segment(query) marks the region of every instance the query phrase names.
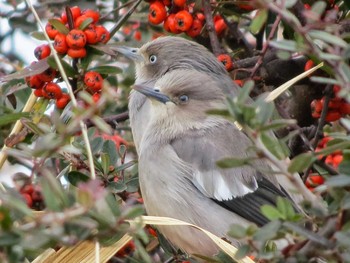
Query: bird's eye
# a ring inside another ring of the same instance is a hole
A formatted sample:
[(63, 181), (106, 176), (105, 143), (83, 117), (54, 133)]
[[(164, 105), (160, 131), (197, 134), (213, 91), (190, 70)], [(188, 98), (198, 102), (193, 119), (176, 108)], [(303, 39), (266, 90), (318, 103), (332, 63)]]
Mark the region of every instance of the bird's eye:
[(189, 98), (187, 95), (183, 95), (179, 96), (179, 99), (181, 103), (184, 103), (188, 102)]
[(149, 60), (152, 64), (156, 62), (157, 60), (157, 56), (155, 55), (151, 55), (149, 58)]

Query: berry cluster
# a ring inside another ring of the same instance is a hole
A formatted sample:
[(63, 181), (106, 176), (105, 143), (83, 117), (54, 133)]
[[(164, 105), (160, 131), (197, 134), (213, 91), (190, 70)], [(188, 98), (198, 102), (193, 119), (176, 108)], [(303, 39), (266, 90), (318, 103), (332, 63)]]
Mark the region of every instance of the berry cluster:
[[(335, 85), (333, 87), (334, 98), (333, 96), (328, 103), (328, 109), (327, 114), (325, 119), (327, 122), (331, 122), (339, 120), (339, 119), (345, 115), (350, 114), (350, 104), (345, 100), (339, 97), (338, 94), (341, 89), (339, 86)], [(316, 118), (320, 118), (322, 110), (324, 106), (325, 102), (325, 97), (322, 98), (316, 101), (316, 99), (311, 102), (312, 117)]]
[[(189, 36), (193, 38), (201, 34), (203, 26), (205, 22), (205, 17), (203, 13), (195, 8), (195, 3), (187, 4), (185, 0), (151, 0), (150, 3), (148, 19), (150, 23), (156, 25), (160, 24), (164, 22), (163, 26), (165, 30), (169, 32), (174, 34), (178, 34), (184, 32)], [(219, 14), (214, 17), (214, 25), (216, 33), (219, 35), (227, 28), (227, 26), (224, 20)]]
[[(333, 167), (334, 169), (338, 169), (339, 164), (343, 161), (343, 154), (342, 152), (338, 150), (326, 156), (326, 157), (322, 155), (319, 156), (319, 159), (324, 159), (324, 162), (329, 165)], [(311, 172), (308, 176), (308, 177), (305, 183), (308, 189), (312, 191), (316, 187), (323, 184), (325, 181), (324, 177), (317, 173), (313, 173)], [(325, 136), (327, 137), (322, 138), (318, 144), (317, 149), (316, 147), (315, 152), (318, 152), (327, 147), (327, 145), (333, 138), (329, 136)]]
[[(57, 84), (53, 82), (55, 78), (56, 79), (60, 77), (58, 71), (52, 68), (48, 68), (48, 69), (41, 73), (36, 75), (30, 76), (25, 79), (27, 84), (30, 88), (34, 89), (34, 94), (38, 97), (43, 97), (49, 99), (56, 99), (56, 106), (59, 108), (63, 108), (67, 105), (70, 100), (68, 93), (63, 93), (61, 87)], [(38, 60), (44, 59), (50, 55), (51, 51), (48, 45), (40, 45), (35, 49), (34, 54)], [(37, 63), (36, 61), (31, 64)]]
[(28, 206), (29, 207), (36, 210), (43, 210), (44, 206), (43, 198), (41, 193), (41, 189), (40, 186), (29, 183), (30, 184), (25, 184), (24, 187), (23, 185), (19, 191), (21, 195), (26, 202)]
[[(331, 154), (326, 156), (325, 163), (337, 169), (339, 165), (342, 161), (343, 159), (343, 155), (341, 151), (336, 151)], [(317, 152), (327, 147), (327, 145), (333, 138), (329, 136), (325, 136), (327, 137), (322, 138), (318, 144), (317, 148), (314, 150)], [(320, 156), (320, 158), (323, 158), (323, 156)]]
[(70, 7), (71, 14), (67, 15), (65, 11), (60, 18), (51, 19), (46, 25), (45, 30), (48, 35), (54, 42), (54, 48), (58, 53), (63, 55), (67, 54), (72, 58), (83, 58), (87, 54), (85, 46), (89, 44), (106, 43), (110, 40), (110, 32), (103, 26), (97, 24), (100, 18), (99, 12), (90, 9), (82, 10), (76, 6), (71, 8)]

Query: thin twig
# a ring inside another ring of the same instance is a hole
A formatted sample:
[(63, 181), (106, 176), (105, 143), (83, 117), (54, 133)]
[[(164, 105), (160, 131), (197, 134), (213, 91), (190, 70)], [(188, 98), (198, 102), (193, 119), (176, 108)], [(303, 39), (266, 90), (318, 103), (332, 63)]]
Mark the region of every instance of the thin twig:
[(253, 78), (257, 71), (259, 69), (263, 62), (264, 57), (269, 47), (269, 43), (273, 38), (274, 37), (279, 24), (281, 20), (281, 16), (279, 15), (278, 15), (273, 25), (269, 35), (259, 57), (258, 61), (257, 62), (252, 70), (251, 75), (250, 77)]
[[(103, 118), (103, 120), (113, 128), (117, 128), (116, 127), (119, 122), (121, 122), (125, 121), (129, 119), (129, 115), (128, 111), (125, 111), (125, 112), (115, 115), (108, 116)], [(90, 120), (89, 119), (85, 121), (85, 122), (88, 128), (94, 126), (94, 123)]]
[(213, 52), (215, 56), (217, 56), (223, 53), (221, 46), (216, 33), (215, 30), (214, 23), (212, 15), (212, 11), (211, 7), (210, 2), (209, 0), (202, 0), (202, 4), (205, 17), (206, 21), (206, 28), (208, 32), (212, 49)]

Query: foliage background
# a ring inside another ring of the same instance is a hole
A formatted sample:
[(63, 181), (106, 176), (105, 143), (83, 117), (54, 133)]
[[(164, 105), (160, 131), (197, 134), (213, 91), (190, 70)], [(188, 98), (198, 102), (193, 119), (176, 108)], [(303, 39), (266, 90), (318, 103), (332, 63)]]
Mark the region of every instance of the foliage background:
[[(334, 98), (333, 84), (342, 87), (338, 95), (348, 102), (350, 89), (349, 48), (349, 3), (345, 1), (305, 1), (291, 0), (271, 1), (247, 1), (258, 11), (248, 12), (242, 7), (243, 1), (214, 1), (206, 14), (209, 18), (219, 14), (225, 19), (227, 27), (223, 33), (217, 36), (209, 24), (195, 40), (211, 49), (215, 55), (228, 52), (235, 60), (231, 75), (234, 80), (242, 80), (246, 83), (238, 99), (229, 104), (226, 114), (239, 121), (245, 128), (265, 138), (256, 150), (263, 153), (263, 157), (279, 162), (288, 156), (293, 158), (290, 164), (283, 163), (286, 175), (299, 171), (306, 182), (308, 176), (320, 175), (326, 182), (312, 185), (313, 191), (322, 197), (329, 207), (327, 212), (314, 209), (312, 204), (305, 204), (310, 218), (303, 218), (290, 212), (289, 205), (280, 200), (277, 207), (265, 207), (262, 212), (273, 221), (261, 229), (233, 226), (230, 235), (243, 240), (237, 258), (250, 255), (263, 262), (310, 262), (320, 257), (327, 262), (350, 262), (349, 199), (349, 139), (350, 123), (346, 114), (336, 121), (327, 121), (327, 111), (333, 110), (328, 102)], [(78, 106), (62, 112), (54, 108), (51, 102), (41, 99), (36, 102), (29, 114), (21, 113), (31, 93), (23, 78), (5, 77), (28, 66), (33, 57), (32, 53), (19, 56), (19, 52), (29, 39), (17, 44), (19, 34), (27, 36), (40, 30), (26, 1), (3, 1), (0, 5), (0, 17), (2, 26), (0, 30), (0, 75), (1, 79), (0, 102), (0, 145), (14, 143), (8, 153), (9, 164), (20, 164), (29, 169), (28, 177), (20, 173), (5, 175), (14, 179), (14, 187), (4, 186), (0, 193), (0, 261), (5, 262), (17, 262), (32, 261), (47, 248), (56, 248), (75, 245), (82, 240), (100, 241), (101, 246), (115, 244), (126, 232), (133, 236), (133, 241), (121, 252), (115, 254), (109, 262), (171, 262), (196, 261), (171, 247), (160, 234), (157, 239), (153, 228), (127, 224), (127, 220), (143, 215), (142, 201), (138, 192), (136, 156), (126, 115), (128, 95), (134, 80), (133, 65), (121, 55), (111, 56), (91, 51), (94, 56), (89, 67), (110, 65), (114, 69), (104, 73), (108, 76), (100, 100), (95, 104), (87, 94), (80, 95)], [(103, 25), (115, 33), (111, 42), (118, 45), (139, 46), (159, 35), (168, 34), (162, 27), (149, 24), (147, 18), (149, 3), (141, 0), (134, 12), (129, 12), (136, 1), (37, 1), (34, 6), (43, 22), (62, 13), (66, 5), (78, 5), (83, 9), (89, 8), (101, 11)], [(312, 59), (314, 63), (325, 62), (324, 67), (309, 77), (301, 80), (278, 98), (273, 105), (258, 100), (255, 105), (245, 105), (245, 98), (249, 94), (254, 97), (274, 89), (303, 72), (307, 59)], [(92, 180), (84, 138), (80, 131), (79, 119), (87, 123), (97, 180)], [(276, 251), (273, 246), (256, 246), (259, 242), (276, 239), (288, 234), (296, 240), (295, 245), (282, 251)], [(41, 197), (31, 206), (39, 212), (28, 208), (21, 194), (27, 185), (33, 185)], [(319, 118), (313, 118), (310, 102), (324, 98), (322, 112)], [(21, 133), (8, 138), (14, 123), (19, 118), (24, 126)], [(221, 162), (222, 167), (232, 167), (245, 161), (232, 158)], [(269, 129), (278, 130), (279, 140), (272, 140), (263, 135)], [(342, 163), (327, 160), (336, 153), (342, 155)], [(316, 152), (325, 135), (333, 139)], [(274, 106), (278, 114), (276, 121), (266, 123), (272, 116)], [(230, 260), (223, 254), (212, 261), (225, 262)], [(202, 8), (209, 2), (194, 1), (197, 7)], [(141, 40), (134, 38), (137, 31), (141, 32)], [(82, 100), (88, 106), (84, 110)]]

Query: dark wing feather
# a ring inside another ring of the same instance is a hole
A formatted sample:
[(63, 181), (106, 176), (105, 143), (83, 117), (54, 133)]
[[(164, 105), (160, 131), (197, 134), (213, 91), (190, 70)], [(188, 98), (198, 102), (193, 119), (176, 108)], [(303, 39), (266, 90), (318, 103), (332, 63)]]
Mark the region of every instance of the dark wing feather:
[(258, 189), (254, 192), (246, 195), (242, 197), (237, 197), (230, 200), (226, 200), (220, 201), (213, 199), (216, 203), (223, 207), (260, 226), (266, 225), (269, 221), (261, 212), (261, 206), (265, 205), (269, 205), (276, 206), (277, 195), (278, 196), (291, 200), (289, 196), (282, 190), (284, 189), (279, 189), (269, 181), (263, 178), (258, 181)]

